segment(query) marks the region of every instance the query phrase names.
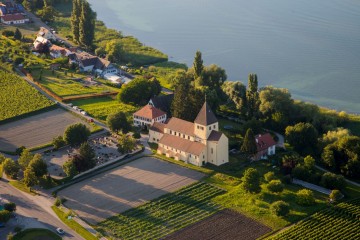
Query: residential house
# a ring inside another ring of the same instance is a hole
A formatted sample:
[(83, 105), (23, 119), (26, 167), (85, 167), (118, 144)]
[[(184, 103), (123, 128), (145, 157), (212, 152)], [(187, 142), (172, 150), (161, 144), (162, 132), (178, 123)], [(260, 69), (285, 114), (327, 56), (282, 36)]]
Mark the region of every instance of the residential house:
[(172, 157), (176, 160), (179, 160), (199, 166), (209, 163), (219, 166), (220, 165), (229, 162), (228, 149), (228, 139), (223, 133), (219, 132), (218, 120), (217, 119), (207, 103), (205, 102), (193, 123), (188, 121), (173, 117), (166, 123), (153, 123), (149, 130), (149, 142), (153, 142), (158, 144), (157, 153), (166, 155), (168, 157)]
[(12, 14), (7, 14), (3, 16), (1, 16), (1, 21), (2, 23), (7, 25), (18, 24), (23, 24), (29, 22), (29, 18), (25, 17), (23, 14), (19, 13), (16, 13)]
[(57, 39), (55, 35), (52, 31), (46, 28), (42, 27), (40, 27), (40, 29), (37, 35), (38, 37), (42, 37), (49, 40), (54, 41), (58, 40)]
[(41, 51), (45, 48), (43, 47), (50, 47), (51, 43), (45, 38), (41, 37), (37, 37), (33, 44), (34, 49), (37, 51)]
[(171, 106), (174, 96), (174, 94), (167, 94), (169, 95), (156, 96), (150, 99), (148, 104), (157, 108), (167, 113), (168, 116), (171, 116)]
[(81, 72), (94, 72), (101, 76), (111, 73), (116, 74), (118, 71), (116, 67), (109, 61), (90, 54), (85, 52), (80, 52), (82, 53), (75, 53), (76, 57), (76, 60), (79, 65), (79, 68)]
[(167, 117), (166, 113), (150, 105), (147, 105), (142, 108), (133, 114), (133, 120), (134, 126), (146, 127), (150, 127), (154, 122), (158, 122), (163, 123), (166, 121)]
[(255, 139), (257, 148), (257, 152), (255, 156), (254, 155), (254, 160), (267, 159), (267, 157), (275, 154), (276, 144), (275, 140), (273, 138), (270, 133), (265, 133), (267, 134), (260, 134), (255, 136)]
[(54, 45), (54, 44), (50, 47), (49, 51), (50, 49), (50, 55), (54, 58), (67, 57), (71, 54), (73, 53), (68, 49), (57, 45)]

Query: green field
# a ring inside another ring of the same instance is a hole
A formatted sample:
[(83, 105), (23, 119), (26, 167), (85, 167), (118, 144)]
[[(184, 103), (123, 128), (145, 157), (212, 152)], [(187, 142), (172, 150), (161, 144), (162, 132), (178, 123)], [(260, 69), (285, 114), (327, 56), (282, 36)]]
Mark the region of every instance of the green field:
[(47, 229), (39, 229), (33, 228), (35, 229), (27, 229), (23, 231), (22, 231), (14, 236), (13, 240), (37, 240), (41, 239), (46, 240), (61, 240), (62, 238), (53, 232)]
[(155, 200), (136, 208), (134, 208), (116, 216), (110, 218), (98, 224), (97, 229), (103, 233), (117, 239), (159, 239), (175, 231), (185, 227), (191, 224), (199, 221), (219, 211), (221, 207), (211, 201), (214, 197), (225, 192), (225, 191), (205, 183), (200, 182), (184, 188), (176, 192), (165, 195)]
[(14, 74), (11, 74), (6, 72), (0, 71), (0, 97), (0, 121), (6, 119), (18, 116), (24, 114), (28, 113), (48, 107), (55, 104), (54, 103), (41, 94), (24, 80), (20, 77)]
[(102, 121), (106, 121), (106, 117), (110, 114), (115, 112), (122, 111), (126, 114), (129, 119), (131, 118), (133, 113), (137, 110), (137, 108), (131, 105), (123, 103), (121, 103), (108, 97), (100, 97), (102, 98), (83, 99), (85, 100), (72, 101), (73, 105), (77, 106), (84, 110), (91, 116)]
[(102, 93), (119, 91), (119, 89), (101, 84), (102, 85), (89, 85), (85, 83), (87, 82), (80, 80), (85, 77), (85, 75), (73, 73), (67, 73), (66, 75), (64, 71), (54, 71), (53, 74), (51, 70), (43, 69), (42, 72), (42, 77), (39, 81), (40, 73), (41, 69), (37, 69), (32, 71), (31, 75), (32, 74), (35, 80), (39, 82), (43, 86), (51, 91), (57, 95), (61, 97), (68, 97), (81, 95)]
[(340, 239), (345, 239), (349, 240), (354, 239), (360, 239), (360, 198), (349, 202), (344, 202), (332, 207), (328, 208), (313, 215), (309, 218), (301, 222), (268, 239), (331, 239), (335, 240)]

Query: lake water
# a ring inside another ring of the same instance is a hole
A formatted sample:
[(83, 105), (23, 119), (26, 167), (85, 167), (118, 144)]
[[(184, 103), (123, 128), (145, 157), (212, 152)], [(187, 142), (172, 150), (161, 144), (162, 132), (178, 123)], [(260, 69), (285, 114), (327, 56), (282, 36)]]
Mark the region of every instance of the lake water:
[(248, 74), (252, 72), (257, 73), (261, 86), (271, 85), (290, 89), (294, 98), (310, 101), (331, 108), (360, 113), (360, 0), (252, 0), (113, 0), (89, 0), (99, 19), (104, 21), (108, 27), (117, 29), (128, 35), (133, 35), (145, 44), (159, 49), (169, 55), (169, 60), (187, 63), (190, 67), (196, 50), (201, 50), (205, 64), (216, 63), (226, 70), (229, 80), (240, 80), (246, 83)]

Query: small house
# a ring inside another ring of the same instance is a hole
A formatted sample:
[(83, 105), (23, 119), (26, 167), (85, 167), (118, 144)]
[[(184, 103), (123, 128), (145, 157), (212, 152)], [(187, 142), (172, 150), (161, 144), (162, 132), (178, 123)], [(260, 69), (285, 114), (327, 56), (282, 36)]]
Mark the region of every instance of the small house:
[(273, 138), (270, 133), (265, 133), (267, 134), (260, 134), (255, 136), (255, 139), (257, 148), (257, 152), (255, 156), (254, 155), (254, 160), (267, 159), (267, 157), (275, 154), (276, 144), (275, 140)]

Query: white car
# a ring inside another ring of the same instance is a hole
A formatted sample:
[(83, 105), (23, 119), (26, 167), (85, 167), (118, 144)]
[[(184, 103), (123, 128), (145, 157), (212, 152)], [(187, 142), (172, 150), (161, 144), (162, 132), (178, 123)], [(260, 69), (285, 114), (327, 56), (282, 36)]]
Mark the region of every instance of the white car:
[(58, 234), (63, 235), (65, 234), (63, 233), (65, 233), (63, 229), (59, 228), (57, 228), (56, 231)]

